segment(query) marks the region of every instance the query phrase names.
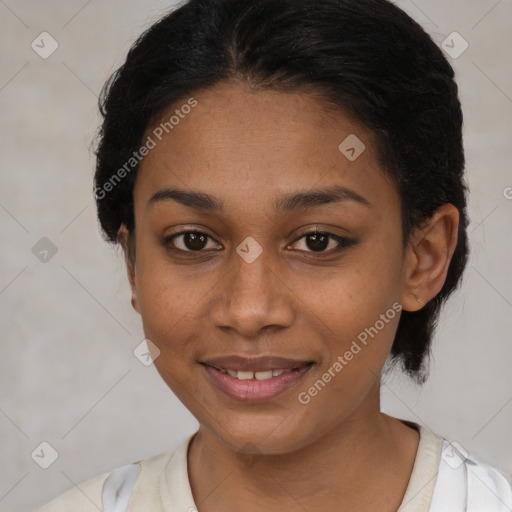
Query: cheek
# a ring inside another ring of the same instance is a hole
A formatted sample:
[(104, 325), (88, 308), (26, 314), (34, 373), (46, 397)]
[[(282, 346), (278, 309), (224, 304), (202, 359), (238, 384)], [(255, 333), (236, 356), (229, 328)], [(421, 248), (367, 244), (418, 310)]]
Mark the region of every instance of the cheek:
[(191, 266), (172, 264), (165, 254), (165, 249), (142, 237), (137, 248), (136, 271), (136, 285), (142, 319), (145, 323), (156, 328), (170, 328), (176, 323), (180, 329), (189, 314), (193, 315), (194, 311), (207, 297), (214, 284), (213, 276), (207, 272), (201, 275), (190, 273)]
[(193, 356), (194, 344), (190, 341), (191, 333), (195, 333), (195, 326), (192, 322), (197, 310), (201, 307), (202, 301), (207, 299), (208, 293), (212, 286), (202, 280), (180, 278), (179, 266), (171, 265), (167, 260), (163, 251), (154, 245), (144, 244), (143, 238), (140, 245), (137, 249), (136, 270), (136, 284), (139, 308), (145, 336), (153, 342), (161, 352), (155, 361), (155, 365), (166, 382), (171, 385), (171, 374), (182, 381), (181, 373), (185, 371), (183, 361), (190, 360)]
[(354, 389), (354, 396), (360, 392), (355, 389), (367, 387), (380, 372), (390, 351), (397, 328), (401, 310), (400, 300), (401, 294), (400, 274), (402, 253), (400, 238), (395, 236), (393, 243), (386, 243), (393, 235), (383, 232), (381, 237), (377, 237), (345, 260), (343, 264), (320, 281), (312, 279), (302, 288), (308, 292), (302, 294), (303, 314), (313, 319), (316, 324), (316, 331), (323, 340), (325, 351), (325, 358), (322, 362), (321, 375), (331, 368), (331, 373), (324, 377), (330, 381), (328, 385), (331, 390), (338, 389), (346, 397), (352, 393), (347, 390)]
[(340, 265), (329, 272), (315, 272), (300, 275), (297, 271), (297, 288), (304, 290), (301, 294), (301, 299), (321, 320), (324, 325), (331, 327), (331, 332), (341, 334), (343, 339), (356, 336), (361, 330), (374, 324), (401, 296), (401, 260), (402, 256), (400, 241), (387, 244), (384, 236), (383, 239), (365, 244), (347, 256)]

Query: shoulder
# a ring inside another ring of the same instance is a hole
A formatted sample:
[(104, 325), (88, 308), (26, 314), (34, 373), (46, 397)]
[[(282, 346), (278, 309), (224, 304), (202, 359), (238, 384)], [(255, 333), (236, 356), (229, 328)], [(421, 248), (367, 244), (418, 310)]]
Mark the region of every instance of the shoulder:
[(420, 431), (420, 440), (415, 463), (408, 487), (400, 511), (405, 512), (510, 512), (512, 508), (512, 481), (498, 469), (468, 451), (458, 442), (449, 440), (437, 434), (426, 427), (413, 422), (400, 420)]
[[(443, 439), (441, 458), (433, 499), (431, 511), (436, 512), (449, 504), (455, 505), (455, 500), (466, 503), (468, 512), (484, 511), (503, 512), (512, 510), (512, 484), (509, 478), (498, 469), (465, 450), (459, 443)], [(452, 505), (452, 510), (457, 510)]]
[(508, 511), (512, 510), (512, 483), (510, 478), (497, 468), (489, 464), (473, 455), (468, 454), (464, 462), (467, 482), (467, 495), (468, 503), (472, 505), (475, 510), (479, 510), (483, 507), (495, 511)]
[(35, 511), (37, 512), (65, 512), (71, 510), (78, 512), (96, 512), (102, 509), (102, 491), (104, 482), (109, 476), (110, 472), (106, 472), (83, 482), (78, 485), (72, 487), (49, 502)]
[[(171, 450), (115, 469), (101, 474), (72, 487), (35, 511), (38, 512), (77, 512), (97, 512), (104, 509), (104, 498), (108, 499), (109, 494), (116, 498), (122, 488), (128, 486), (126, 496), (129, 501), (132, 492), (149, 496), (154, 495), (158, 488), (160, 481), (160, 477), (169, 459), (176, 450)], [(110, 494), (108, 490), (104, 492), (104, 488), (111, 489)]]

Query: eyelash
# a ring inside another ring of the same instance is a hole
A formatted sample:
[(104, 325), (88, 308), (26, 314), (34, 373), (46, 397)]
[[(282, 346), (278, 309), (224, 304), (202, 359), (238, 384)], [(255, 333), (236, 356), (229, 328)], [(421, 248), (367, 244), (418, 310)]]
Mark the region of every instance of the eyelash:
[[(339, 245), (335, 248), (328, 251), (320, 251), (302, 250), (298, 251), (319, 256), (326, 255), (330, 255), (339, 252), (343, 249), (355, 244), (356, 241), (328, 232), (315, 230), (316, 231), (310, 231), (303, 234), (290, 244), (294, 245), (304, 238), (315, 234), (328, 236), (330, 240), (336, 241)], [(198, 251), (179, 249), (175, 247), (169, 247), (176, 238), (183, 235), (191, 233), (199, 235), (204, 235), (211, 240), (215, 240), (203, 231), (193, 230), (188, 230), (179, 232), (164, 238), (163, 243), (169, 252), (177, 253), (206, 254), (213, 250), (198, 250)]]

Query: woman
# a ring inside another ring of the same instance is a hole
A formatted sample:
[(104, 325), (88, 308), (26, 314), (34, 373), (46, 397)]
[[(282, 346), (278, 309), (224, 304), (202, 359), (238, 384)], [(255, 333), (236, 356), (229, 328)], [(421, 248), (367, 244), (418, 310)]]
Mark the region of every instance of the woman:
[(380, 412), (380, 388), (382, 371), (397, 364), (417, 383), (426, 381), (432, 334), (441, 306), (460, 281), (467, 260), (467, 227), (461, 111), (453, 70), (438, 47), (416, 22), (387, 0), (190, 0), (149, 28), (132, 47), (125, 62), (105, 87), (101, 107), (104, 120), (98, 144), (95, 189), (99, 220), (107, 241), (124, 247), (134, 309), (141, 315), (150, 353), (162, 378), (198, 420), (200, 428), (175, 450), (107, 472), (58, 497), (40, 511), (74, 510), (145, 511), (289, 510), (414, 512), (512, 509), (512, 489), (503, 474), (424, 427)]

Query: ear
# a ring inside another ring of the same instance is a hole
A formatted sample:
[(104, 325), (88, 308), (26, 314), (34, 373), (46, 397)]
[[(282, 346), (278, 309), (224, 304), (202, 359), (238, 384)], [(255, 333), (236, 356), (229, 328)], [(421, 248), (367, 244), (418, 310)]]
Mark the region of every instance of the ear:
[(135, 281), (135, 247), (132, 245), (136, 242), (130, 239), (130, 234), (125, 224), (121, 224), (117, 234), (118, 240), (122, 247), (124, 252), (126, 267), (127, 265), (127, 274), (132, 293), (131, 303), (133, 308), (140, 313), (138, 303), (137, 293)]
[(444, 285), (450, 262), (456, 247), (459, 221), (459, 213), (456, 207), (450, 204), (444, 204), (434, 214), (425, 226), (414, 231), (406, 248), (404, 271), (405, 284), (402, 299), (403, 309), (407, 311), (417, 311), (438, 294)]

